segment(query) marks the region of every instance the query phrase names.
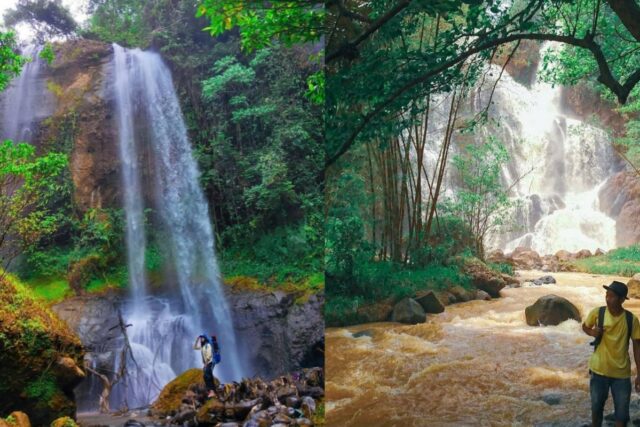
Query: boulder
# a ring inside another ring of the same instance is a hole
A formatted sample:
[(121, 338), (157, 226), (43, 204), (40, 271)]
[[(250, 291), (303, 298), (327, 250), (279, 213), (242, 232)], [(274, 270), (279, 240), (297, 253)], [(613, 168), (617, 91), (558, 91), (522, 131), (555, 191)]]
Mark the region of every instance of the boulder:
[(569, 261), (573, 259), (575, 259), (574, 255), (568, 251), (564, 250), (558, 250), (560, 251), (556, 252), (555, 256), (558, 260), (559, 261), (564, 262)]
[(581, 317), (577, 308), (569, 301), (562, 297), (551, 294), (540, 298), (532, 305), (525, 308), (526, 323), (530, 326), (541, 326), (556, 325), (568, 319), (574, 319), (581, 322)]
[(15, 411), (10, 414), (8, 418), (12, 420), (9, 424), (13, 427), (31, 427), (31, 423), (29, 418), (28, 415), (21, 411)]
[(632, 278), (632, 279), (640, 281), (640, 273), (637, 273), (633, 275)]
[(555, 278), (553, 276), (547, 275), (546, 275), (532, 281), (534, 284), (539, 286), (545, 284), (555, 284), (556, 282)]
[(586, 258), (593, 256), (593, 255), (590, 250), (586, 249), (582, 249), (575, 254), (575, 258), (577, 259), (581, 259)]
[(426, 314), (421, 306), (414, 300), (410, 298), (405, 298), (396, 304), (393, 310), (391, 318), (392, 321), (401, 323), (410, 324), (424, 323), (426, 319)]
[(449, 293), (453, 295), (455, 299), (455, 302), (465, 302), (473, 300), (475, 296), (475, 294), (459, 285), (453, 287), (449, 289)]
[(562, 399), (562, 394), (554, 392), (546, 392), (541, 396), (541, 400), (551, 406), (559, 405), (561, 403)]
[(448, 291), (440, 291), (436, 293), (438, 300), (445, 306), (457, 303), (455, 295)]
[(512, 285), (520, 285), (520, 281), (515, 277), (507, 274), (502, 273), (504, 274), (501, 274), (501, 277), (509, 287), (510, 284), (513, 287), (518, 287)]
[(61, 417), (51, 423), (51, 427), (78, 427), (78, 424), (72, 419), (74, 418), (66, 417)]
[(498, 298), (500, 290), (506, 286), (506, 283), (501, 276), (501, 274), (492, 270), (483, 262), (476, 258), (465, 258), (463, 262), (463, 270), (467, 275), (471, 277), (471, 284), (477, 289), (483, 290), (494, 298)]
[(511, 263), (510, 259), (506, 257), (503, 251), (498, 249), (498, 250), (491, 251), (485, 258), (487, 262), (489, 262), (499, 264)]
[(415, 298), (415, 300), (423, 309), (427, 313), (431, 313), (435, 314), (444, 312), (445, 310), (444, 306), (441, 302), (436, 296), (433, 291), (428, 291), (420, 295)]
[(312, 418), (312, 417), (316, 410), (316, 404), (314, 400), (308, 396), (306, 396), (302, 398), (302, 410), (306, 418)]
[(627, 286), (629, 290), (628, 294), (629, 298), (640, 298), (640, 280), (639, 280), (632, 278), (627, 282)]
[(535, 251), (525, 247), (517, 247), (512, 253), (510, 257), (512, 260), (515, 267), (519, 269), (524, 269), (528, 270), (541, 268), (542, 264), (542, 261), (538, 253)]
[(487, 301), (492, 299), (490, 295), (486, 292), (482, 290), (476, 290), (475, 300), (483, 300)]
[(600, 248), (597, 248), (594, 254), (596, 256), (601, 256), (606, 254), (606, 252)]
[(557, 257), (553, 255), (546, 255), (542, 257), (542, 263), (541, 270), (547, 272), (555, 272), (559, 270), (559, 261)]

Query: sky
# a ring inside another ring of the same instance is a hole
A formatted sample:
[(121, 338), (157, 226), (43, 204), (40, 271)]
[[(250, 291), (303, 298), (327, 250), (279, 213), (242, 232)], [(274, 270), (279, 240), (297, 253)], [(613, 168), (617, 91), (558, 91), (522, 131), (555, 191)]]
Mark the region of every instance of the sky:
[[(62, 0), (62, 4), (69, 9), (76, 21), (81, 24), (86, 20), (88, 16), (85, 11), (87, 0)], [(23, 24), (19, 26), (15, 29), (18, 35), (18, 39), (22, 42), (28, 42), (31, 36), (32, 32), (28, 26)], [(18, 0), (0, 0), (0, 22), (4, 23), (3, 15), (8, 10), (13, 8), (17, 4)]]

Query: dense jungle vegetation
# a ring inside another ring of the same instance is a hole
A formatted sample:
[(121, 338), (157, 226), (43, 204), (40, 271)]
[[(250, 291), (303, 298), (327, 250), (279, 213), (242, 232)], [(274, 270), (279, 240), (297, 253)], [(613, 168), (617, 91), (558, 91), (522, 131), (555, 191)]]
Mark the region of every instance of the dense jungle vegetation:
[[(318, 290), (323, 286), (323, 173), (324, 157), (322, 113), (323, 82), (320, 62), (323, 50), (319, 43), (323, 10), (305, 2), (282, 2), (275, 7), (257, 2), (245, 7), (233, 1), (155, 0), (143, 2), (124, 0), (88, 0), (89, 22), (79, 25), (59, 1), (22, 0), (4, 16), (6, 26), (24, 22), (31, 24), (41, 42), (47, 42), (41, 56), (49, 62), (55, 59), (56, 40), (82, 38), (159, 51), (171, 68), (191, 141), (201, 172), (201, 184), (209, 203), (223, 276), (250, 276), (263, 285), (280, 286), (286, 283), (295, 287)], [(73, 116), (59, 124), (57, 138), (42, 152), (36, 153), (29, 146), (7, 141), (0, 148), (0, 188), (21, 188), (16, 194), (7, 189), (0, 197), (1, 218), (0, 249), (4, 267), (14, 271), (47, 298), (55, 301), (70, 291), (93, 291), (126, 285), (124, 213), (118, 206), (79, 212), (73, 201), (73, 186), (67, 166), (72, 149), (74, 126)], [(25, 62), (18, 54), (14, 34), (5, 30), (0, 41), (0, 88), (4, 88)], [(152, 273), (159, 268), (163, 256), (154, 240), (154, 232), (149, 226), (146, 264)]]
[[(458, 114), (473, 88), (491, 80), (486, 65), (492, 63), (502, 67), (501, 74), (522, 48), (555, 41), (559, 49), (550, 49), (542, 58), (538, 77), (555, 84), (582, 85), (624, 115), (626, 129), (613, 135), (618, 153), (626, 160), (629, 169), (638, 172), (638, 84), (640, 80), (640, 57), (637, 47), (640, 37), (640, 9), (634, 1), (619, 0), (541, 1), (461, 0), (448, 2), (328, 0), (327, 5), (326, 38), (326, 189), (327, 233), (326, 237), (327, 323), (339, 323), (366, 303), (411, 295), (421, 289), (437, 289), (468, 281), (459, 261), (467, 257), (485, 258), (484, 239), (489, 229), (509, 227), (508, 183), (502, 182), (498, 171), (508, 157), (501, 140), (489, 136), (454, 155), (451, 149), (451, 139), (470, 141), (475, 136), (488, 134), (496, 119), (488, 114), (489, 106), (472, 118)], [(443, 122), (444, 131), (436, 139), (427, 135), (425, 124), (436, 120), (436, 106), (447, 94), (450, 107)], [(454, 175), (462, 191), (453, 197), (445, 194), (443, 179), (446, 174)], [(430, 162), (423, 153), (429, 147), (438, 157)], [(493, 265), (497, 271), (510, 271), (507, 265)]]

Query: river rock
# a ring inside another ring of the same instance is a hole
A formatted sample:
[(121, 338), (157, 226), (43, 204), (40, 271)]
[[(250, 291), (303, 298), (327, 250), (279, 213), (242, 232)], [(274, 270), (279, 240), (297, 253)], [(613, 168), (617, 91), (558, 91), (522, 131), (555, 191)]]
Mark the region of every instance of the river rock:
[(550, 294), (539, 298), (533, 305), (526, 307), (525, 311), (526, 321), (529, 326), (541, 326), (556, 325), (568, 319), (574, 319), (581, 322), (581, 317), (577, 308), (569, 301), (562, 297)]
[(575, 258), (573, 254), (568, 251), (564, 250), (558, 250), (560, 251), (556, 252), (555, 256), (559, 261), (564, 262), (569, 261)]
[(363, 330), (352, 334), (353, 338), (368, 337), (373, 337), (373, 330), (367, 329), (368, 330)]
[(390, 319), (394, 306), (393, 300), (387, 298), (386, 300), (378, 301), (377, 302), (360, 306), (356, 309), (355, 318), (352, 322), (345, 322), (341, 319), (336, 323), (328, 323), (328, 326), (340, 326), (358, 323), (366, 323), (387, 321)]
[(582, 249), (575, 254), (575, 258), (577, 259), (581, 259), (586, 258), (594, 256), (593, 255), (590, 250), (586, 249)]
[(427, 313), (431, 313), (435, 314), (444, 312), (445, 310), (444, 306), (441, 302), (436, 296), (433, 291), (428, 291), (423, 294), (416, 297), (415, 300), (423, 309)]
[(449, 289), (449, 293), (453, 295), (455, 299), (455, 302), (465, 302), (473, 300), (475, 296), (475, 294), (459, 285), (453, 287)]
[(392, 312), (391, 321), (396, 322), (410, 324), (424, 323), (426, 319), (426, 314), (421, 306), (414, 300), (410, 298), (405, 298), (396, 304)]
[(315, 412), (316, 410), (316, 405), (315, 400), (307, 396), (306, 396), (302, 398), (302, 403), (301, 407), (304, 414), (306, 418), (311, 418)]
[(516, 268), (529, 270), (534, 269), (540, 268), (542, 265), (542, 261), (538, 253), (535, 251), (525, 247), (518, 247), (511, 253), (510, 258), (512, 259), (513, 263)]
[(640, 298), (640, 280), (639, 280), (632, 278), (627, 283), (628, 290), (628, 294), (629, 298)]
[(486, 261), (489, 262), (499, 264), (511, 263), (511, 259), (505, 256), (504, 252), (502, 250), (496, 249), (498, 250), (491, 251), (486, 257)]
[(448, 291), (438, 291), (436, 294), (439, 301), (445, 306), (453, 304), (457, 303), (455, 295)]
[(475, 300), (483, 300), (488, 301), (492, 299), (490, 295), (486, 292), (482, 290), (476, 290)]
[(547, 275), (548, 276), (543, 276), (537, 279), (533, 280), (534, 285), (552, 284), (556, 284), (556, 280), (553, 276)]
[(499, 292), (506, 286), (506, 282), (502, 279), (501, 274), (492, 270), (483, 262), (476, 258), (465, 258), (463, 262), (463, 269), (466, 274), (471, 277), (471, 281), (473, 286), (488, 293), (491, 297), (496, 298), (500, 296)]
[(561, 403), (562, 398), (562, 394), (554, 392), (546, 392), (541, 396), (541, 400), (543, 401), (549, 405), (553, 406), (558, 405)]
[(542, 257), (542, 263), (541, 270), (545, 272), (555, 272), (559, 270), (559, 261), (557, 257), (553, 255), (546, 255)]

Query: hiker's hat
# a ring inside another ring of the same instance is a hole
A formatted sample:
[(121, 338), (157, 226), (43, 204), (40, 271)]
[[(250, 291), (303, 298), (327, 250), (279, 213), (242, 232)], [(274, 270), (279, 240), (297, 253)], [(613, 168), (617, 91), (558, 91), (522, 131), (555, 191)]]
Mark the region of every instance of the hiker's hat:
[(613, 292), (620, 297), (624, 299), (629, 299), (627, 296), (628, 292), (628, 288), (624, 283), (617, 281), (613, 281), (609, 286), (605, 285), (603, 285), (603, 289), (609, 290)]

